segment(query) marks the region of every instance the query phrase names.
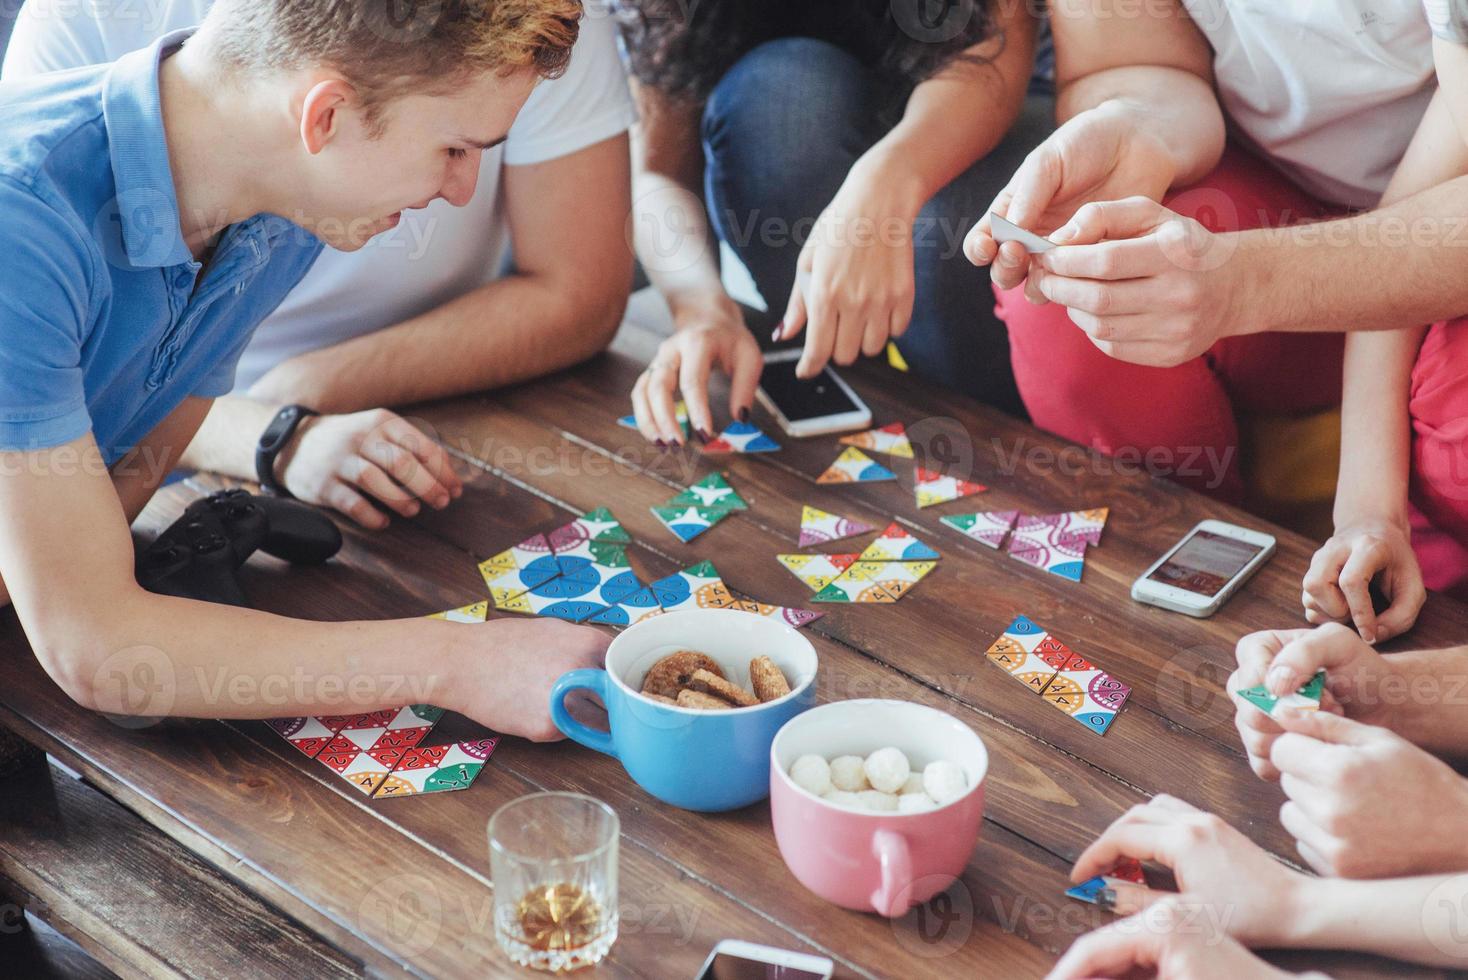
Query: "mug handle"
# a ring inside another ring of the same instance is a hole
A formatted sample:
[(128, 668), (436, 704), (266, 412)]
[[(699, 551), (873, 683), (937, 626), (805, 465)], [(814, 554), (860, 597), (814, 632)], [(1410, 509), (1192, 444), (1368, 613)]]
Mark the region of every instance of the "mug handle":
[(607, 704), (607, 672), (601, 669), (585, 668), (567, 672), (557, 679), (550, 694), (550, 709), (553, 722), (562, 733), (580, 744), (615, 758), (619, 758), (610, 733), (597, 731), (574, 719), (565, 706), (565, 699), (571, 692), (582, 689), (591, 691), (599, 697), (603, 704)]
[(910, 889), (912, 882), (912, 866), (910, 852), (905, 838), (902, 834), (886, 829), (880, 829), (873, 835), (872, 850), (880, 865), (881, 885), (871, 894), (870, 899), (877, 913), (888, 918), (895, 918), (905, 914), (911, 904), (907, 901), (898, 902), (899, 894)]

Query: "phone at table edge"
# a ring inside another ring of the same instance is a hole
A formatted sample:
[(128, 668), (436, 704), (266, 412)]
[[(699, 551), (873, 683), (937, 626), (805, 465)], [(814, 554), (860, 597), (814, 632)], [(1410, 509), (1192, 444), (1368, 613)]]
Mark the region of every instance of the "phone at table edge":
[(764, 374), (757, 392), (758, 401), (773, 415), (783, 431), (795, 439), (853, 431), (870, 427), (872, 420), (871, 411), (849, 385), (827, 365), (818, 379), (798, 384), (814, 384), (821, 378), (834, 387), (836, 396), (829, 399), (833, 404), (816, 408), (800, 405), (793, 401), (793, 394), (779, 395), (766, 390), (766, 383), (771, 367), (789, 368), (793, 377), (794, 363), (803, 355), (800, 347), (769, 352), (764, 355)]
[[(1133, 583), (1131, 595), (1134, 600), (1200, 618), (1211, 616), (1275, 553), (1275, 536), (1209, 518), (1198, 523)], [(1169, 584), (1189, 577), (1197, 588)]]
[(788, 969), (805, 971), (809, 976), (790, 976), (784, 980), (830, 980), (834, 972), (834, 962), (829, 958), (738, 940), (725, 939), (717, 943), (704, 962), (694, 980), (712, 980), (715, 963), (721, 956), (747, 964), (780, 966)]

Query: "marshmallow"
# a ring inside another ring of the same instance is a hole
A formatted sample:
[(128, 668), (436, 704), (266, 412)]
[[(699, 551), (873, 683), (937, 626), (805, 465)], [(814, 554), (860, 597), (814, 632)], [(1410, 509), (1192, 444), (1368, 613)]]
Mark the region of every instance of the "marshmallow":
[(790, 768), (790, 776), (797, 786), (817, 796), (821, 796), (832, 789), (831, 769), (826, 760), (817, 755), (809, 754), (797, 758)]
[(923, 785), (928, 796), (939, 805), (943, 805), (963, 795), (967, 789), (965, 773), (958, 765), (945, 760), (931, 762), (925, 769), (923, 775)]
[(896, 747), (885, 747), (872, 752), (866, 759), (863, 766), (865, 775), (872, 787), (885, 793), (897, 793), (902, 789), (910, 773), (910, 765), (905, 755)]
[(922, 772), (911, 772), (899, 792), (900, 795), (907, 795), (912, 794), (925, 793), (923, 778)]
[(822, 799), (832, 804), (852, 809), (862, 809), (861, 802), (858, 794), (841, 790), (833, 789), (822, 795)]
[(835, 758), (829, 764), (831, 783), (836, 789), (849, 792), (859, 792), (869, 788), (864, 769), (864, 761), (860, 756), (848, 755)]
[(857, 794), (859, 804), (863, 809), (871, 811), (897, 811), (899, 799), (896, 795), (872, 789), (864, 791)]
[(937, 804), (924, 792), (908, 793), (897, 797), (897, 810), (902, 813), (922, 812), (936, 808)]

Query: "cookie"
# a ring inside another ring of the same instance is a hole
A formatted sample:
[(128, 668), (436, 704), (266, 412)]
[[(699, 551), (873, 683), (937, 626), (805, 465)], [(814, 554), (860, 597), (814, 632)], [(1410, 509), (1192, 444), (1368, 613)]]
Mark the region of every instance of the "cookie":
[(791, 689), (785, 677), (781, 671), (768, 656), (760, 656), (752, 660), (750, 664), (751, 685), (757, 698), (761, 702), (773, 701), (790, 693)]
[(715, 696), (694, 690), (690, 688), (680, 691), (676, 700), (678, 706), (703, 710), (729, 710), (735, 706)]
[(713, 695), (741, 707), (753, 706), (760, 703), (756, 697), (737, 685), (706, 670), (701, 669), (694, 672), (688, 687), (695, 691)]
[(702, 669), (720, 678), (724, 676), (720, 667), (713, 659), (704, 654), (687, 650), (681, 650), (655, 662), (645, 676), (642, 688), (643, 694), (656, 694), (675, 699), (681, 690), (689, 686), (693, 673)]
[(670, 705), (678, 704), (674, 698), (658, 694), (643, 692), (642, 696), (650, 700), (660, 703)]

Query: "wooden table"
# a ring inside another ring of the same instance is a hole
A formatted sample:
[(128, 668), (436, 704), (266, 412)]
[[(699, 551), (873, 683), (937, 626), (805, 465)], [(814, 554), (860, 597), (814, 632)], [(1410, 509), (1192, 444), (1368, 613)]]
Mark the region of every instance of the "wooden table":
[[(1240, 751), (1223, 687), (1236, 638), (1250, 630), (1300, 624), (1299, 584), (1314, 545), (1279, 528), (1280, 554), (1215, 618), (1202, 622), (1137, 604), (1127, 597), (1132, 578), (1201, 517), (1260, 522), (1163, 481), (1132, 472), (882, 366), (848, 372), (879, 421), (957, 427), (971, 438), (974, 478), (992, 488), (983, 497), (918, 511), (906, 463), (901, 484), (821, 487), (813, 479), (836, 454), (836, 439), (786, 440), (782, 454), (701, 458), (694, 452), (662, 454), (614, 422), (657, 334), (628, 326), (609, 355), (543, 382), (414, 411), (463, 460), (467, 492), (452, 508), (372, 535), (350, 532), (340, 558), (324, 568), (291, 570), (266, 557), (251, 561), (244, 586), (262, 609), (324, 620), (419, 616), (484, 597), (476, 561), (598, 506), (610, 506), (635, 539), (631, 561), (644, 581), (711, 558), (733, 590), (767, 602), (808, 606), (810, 593), (773, 559), (793, 549), (804, 502), (883, 527), (894, 515), (944, 554), (937, 571), (895, 606), (833, 607), (807, 631), (819, 654), (821, 700), (871, 696), (910, 699), (957, 715), (982, 735), (991, 756), (986, 823), (968, 870), (943, 903), (892, 922), (835, 908), (802, 889), (779, 861), (765, 804), (714, 817), (687, 813), (654, 802), (610, 759), (570, 743), (536, 745), (507, 739), (472, 789), (432, 798), (370, 802), (257, 723), (177, 721), (131, 731), (73, 706), (39, 670), (12, 615), (5, 613), (0, 720), (82, 773), (93, 784), (371, 972), (494, 977), (513, 972), (492, 938), (485, 821), (501, 803), (539, 789), (584, 791), (609, 802), (622, 817), (622, 934), (602, 973), (689, 978), (717, 939), (734, 937), (828, 954), (844, 976), (1025, 977), (1041, 975), (1073, 938), (1109, 916), (1063, 898), (1069, 864), (1109, 821), (1152, 794), (1169, 792), (1222, 815), (1275, 854), (1296, 858), (1276, 819), (1282, 793), (1252, 776)], [(985, 661), (982, 652), (1018, 612), (1026, 614), (1134, 688), (1129, 705), (1103, 738), (1064, 718)], [(1063, 581), (973, 543), (939, 524), (942, 513), (1018, 507), (1034, 514), (1103, 505), (1111, 508), (1102, 544), (1089, 553), (1083, 583)], [(679, 544), (647, 510), (713, 468), (722, 468), (752, 506), (688, 545)], [(1468, 636), (1468, 612), (1433, 597), (1409, 642), (1448, 643)], [(160, 494), (138, 525), (153, 534), (216, 481), (198, 480)], [(1423, 972), (1362, 956), (1282, 958), (1352, 976)], [(466, 719), (449, 719), (449, 732), (479, 733)]]

